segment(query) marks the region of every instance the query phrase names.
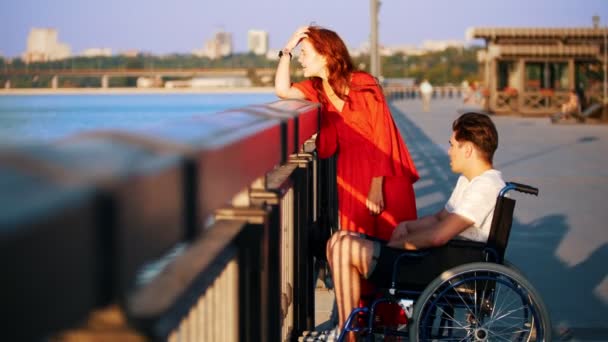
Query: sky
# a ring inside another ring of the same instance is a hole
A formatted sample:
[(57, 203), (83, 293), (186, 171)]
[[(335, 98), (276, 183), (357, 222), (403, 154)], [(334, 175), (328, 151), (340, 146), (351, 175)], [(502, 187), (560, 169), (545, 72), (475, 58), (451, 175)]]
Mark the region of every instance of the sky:
[[(164, 0), (1, 0), (0, 5), (0, 56), (13, 57), (21, 55), (26, 49), (27, 35), (32, 27), (52, 27), (58, 30), (60, 41), (71, 46), (74, 55), (88, 48), (111, 48), (114, 54), (131, 49), (154, 54), (188, 53), (201, 48), (217, 30), (232, 32), (235, 51), (240, 52), (247, 50), (247, 32), (250, 28), (269, 31), (270, 49), (280, 49), (298, 27), (313, 23), (335, 30), (350, 47), (358, 47), (369, 38), (370, 16), (370, 0), (364, 0)], [(380, 43), (387, 46), (402, 45), (420, 45), (426, 40), (464, 40), (467, 27), (583, 27), (592, 25), (592, 15), (599, 15), (601, 26), (608, 26), (608, 0), (421, 0), (382, 0), (379, 15), (379, 27)]]

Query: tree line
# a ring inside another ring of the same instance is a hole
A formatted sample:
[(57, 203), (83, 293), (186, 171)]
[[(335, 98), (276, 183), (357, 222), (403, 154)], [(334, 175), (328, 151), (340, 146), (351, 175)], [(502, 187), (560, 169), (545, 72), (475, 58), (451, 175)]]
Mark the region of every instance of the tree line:
[[(31, 71), (59, 70), (108, 69), (152, 69), (235, 68), (249, 69), (253, 84), (258, 85), (269, 85), (255, 77), (255, 68), (275, 68), (278, 61), (250, 53), (237, 53), (225, 57), (214, 59), (186, 54), (176, 54), (161, 56), (142, 54), (132, 57), (123, 56), (95, 57), (74, 57), (56, 61), (28, 63), (19, 58), (10, 60), (0, 57), (0, 86), (9, 81), (12, 88), (33, 88), (50, 86), (51, 76), (32, 76)], [(473, 46), (466, 48), (450, 48), (437, 52), (431, 52), (418, 56), (410, 56), (399, 53), (381, 58), (382, 75), (386, 78), (410, 78), (418, 82), (426, 78), (433, 84), (439, 85), (450, 84), (458, 84), (466, 79), (470, 81), (478, 78), (477, 51), (481, 48)], [(61, 77), (60, 87), (100, 87), (100, 80), (96, 77)], [(136, 77), (111, 77), (110, 86), (136, 86)], [(361, 55), (353, 58), (353, 62), (358, 69), (369, 71), (369, 55)], [(9, 71), (29, 71), (30, 75), (8, 76)], [(294, 60), (293, 72), (298, 69)]]

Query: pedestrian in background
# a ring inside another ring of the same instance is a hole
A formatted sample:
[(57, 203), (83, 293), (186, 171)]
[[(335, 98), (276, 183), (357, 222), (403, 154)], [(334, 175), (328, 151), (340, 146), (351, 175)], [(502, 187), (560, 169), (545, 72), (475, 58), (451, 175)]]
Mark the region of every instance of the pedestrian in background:
[(430, 103), (433, 92), (433, 87), (427, 79), (424, 79), (422, 83), (420, 85), (420, 93), (422, 98), (423, 104), (423, 111), (425, 112), (429, 112), (430, 110)]

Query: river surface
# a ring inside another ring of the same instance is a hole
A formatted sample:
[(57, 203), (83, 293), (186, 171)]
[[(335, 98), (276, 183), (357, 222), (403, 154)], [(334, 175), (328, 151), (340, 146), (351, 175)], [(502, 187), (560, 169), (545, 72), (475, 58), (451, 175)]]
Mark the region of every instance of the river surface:
[(116, 94), (98, 95), (85, 94), (81, 95), (14, 95), (0, 96), (0, 145), (46, 142), (80, 132), (101, 129), (143, 129), (157, 126), (173, 121), (253, 104), (269, 103), (278, 100), (274, 94), (136, 94), (120, 95)]

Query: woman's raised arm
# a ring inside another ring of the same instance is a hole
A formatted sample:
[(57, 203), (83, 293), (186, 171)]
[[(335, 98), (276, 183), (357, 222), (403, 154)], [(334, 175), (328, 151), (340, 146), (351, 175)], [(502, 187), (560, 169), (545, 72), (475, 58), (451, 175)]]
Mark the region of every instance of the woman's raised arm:
[(290, 71), (290, 62), (292, 57), (291, 53), (301, 40), (307, 37), (306, 34), (308, 30), (308, 27), (302, 27), (296, 30), (286, 45), (281, 51), (281, 58), (280, 56), (275, 77), (275, 92), (278, 97), (284, 99), (305, 99), (305, 95), (299, 90), (291, 86)]

